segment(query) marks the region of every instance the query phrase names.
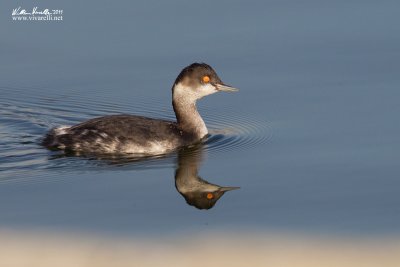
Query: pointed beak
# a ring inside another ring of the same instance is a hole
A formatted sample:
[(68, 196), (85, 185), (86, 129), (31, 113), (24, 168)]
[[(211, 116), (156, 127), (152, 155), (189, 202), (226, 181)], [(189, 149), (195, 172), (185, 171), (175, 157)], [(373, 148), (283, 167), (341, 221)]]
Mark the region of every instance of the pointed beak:
[(228, 191), (240, 189), (240, 187), (222, 187), (218, 190), (221, 192), (227, 192)]
[(219, 83), (215, 84), (217, 90), (220, 91), (231, 92), (235, 92), (239, 90), (239, 89), (226, 85), (222, 84), (217, 84)]

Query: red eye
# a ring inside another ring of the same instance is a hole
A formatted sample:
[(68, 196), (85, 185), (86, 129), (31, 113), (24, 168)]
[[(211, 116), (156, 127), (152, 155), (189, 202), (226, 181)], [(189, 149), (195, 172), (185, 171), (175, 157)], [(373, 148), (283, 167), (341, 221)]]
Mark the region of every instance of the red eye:
[(203, 76), (202, 79), (204, 83), (208, 83), (210, 81), (210, 77), (208, 76)]
[(213, 197), (214, 197), (212, 193), (208, 193), (207, 195), (207, 199), (213, 199)]

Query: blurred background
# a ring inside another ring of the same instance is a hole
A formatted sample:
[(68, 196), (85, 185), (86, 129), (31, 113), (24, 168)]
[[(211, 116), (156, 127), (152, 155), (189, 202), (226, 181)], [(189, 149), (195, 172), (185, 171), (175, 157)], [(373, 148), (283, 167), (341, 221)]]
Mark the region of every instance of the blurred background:
[[(400, 34), (399, 2), (395, 1), (200, 1), (80, 1), (5, 1), (0, 4), (0, 230), (1, 240), (0, 265), (11, 266), (101, 266), (100, 261), (128, 267), (137, 259), (143, 261), (141, 266), (162, 264), (221, 265), (244, 264), (285, 266), (318, 265), (328, 262), (338, 266), (373, 266), (385, 259), (385, 267), (399, 263), (400, 205), (399, 137)], [(62, 153), (47, 151), (40, 146), (40, 140), (51, 127), (69, 125), (97, 116), (119, 113), (136, 114), (174, 120), (171, 104), (171, 86), (181, 69), (193, 62), (206, 62), (214, 68), (224, 82), (241, 89), (237, 94), (218, 94), (199, 101), (199, 109), (211, 133), (195, 163), (198, 167), (197, 177), (221, 186), (239, 186), (239, 190), (228, 192), (207, 210), (198, 210), (175, 186), (175, 172), (183, 159), (177, 153), (144, 161), (79, 157), (65, 157)], [(12, 10), (19, 7), (30, 10), (34, 7), (63, 10), (63, 21), (12, 21)], [(158, 263), (154, 255), (161, 255)]]

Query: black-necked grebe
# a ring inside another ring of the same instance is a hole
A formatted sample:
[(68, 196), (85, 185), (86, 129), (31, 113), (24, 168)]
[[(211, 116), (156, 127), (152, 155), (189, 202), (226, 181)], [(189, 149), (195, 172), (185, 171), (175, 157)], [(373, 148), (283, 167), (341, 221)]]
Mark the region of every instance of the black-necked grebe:
[(180, 147), (199, 142), (208, 134), (207, 128), (196, 107), (196, 101), (205, 96), (221, 91), (237, 91), (237, 89), (224, 84), (213, 69), (209, 65), (202, 63), (193, 63), (183, 69), (176, 79), (172, 88), (172, 103), (177, 120), (176, 122), (131, 115), (111, 115), (92, 119), (74, 126), (63, 126), (52, 129), (43, 139), (42, 144), (51, 149), (58, 149), (86, 153), (130, 153), (148, 155), (154, 155), (166, 153)]

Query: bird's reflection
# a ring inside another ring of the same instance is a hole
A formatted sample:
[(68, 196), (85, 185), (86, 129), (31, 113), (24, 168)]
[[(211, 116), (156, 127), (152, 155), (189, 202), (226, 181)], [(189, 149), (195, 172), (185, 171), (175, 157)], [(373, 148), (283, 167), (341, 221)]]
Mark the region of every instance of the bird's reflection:
[(198, 168), (201, 163), (203, 154), (203, 149), (201, 145), (190, 148), (182, 149), (178, 152), (178, 158), (175, 176), (175, 186), (177, 190), (185, 199), (188, 204), (200, 209), (209, 209), (213, 207), (219, 199), (223, 196), (225, 192), (240, 188), (238, 187), (224, 187), (210, 183), (203, 179), (198, 174)]
[[(213, 207), (219, 199), (223, 196), (225, 192), (240, 188), (238, 187), (223, 187), (209, 182), (201, 178), (198, 174), (198, 170), (203, 158), (204, 150), (204, 144), (198, 144), (193, 146), (182, 148), (175, 153), (150, 157), (140, 157), (132, 155), (109, 155), (89, 154), (63, 153), (54, 155), (49, 158), (51, 161), (64, 158), (77, 157), (87, 158), (86, 164), (84, 160), (81, 162), (87, 166), (88, 164), (97, 170), (102, 167), (108, 169), (111, 165), (121, 167), (125, 167), (129, 169), (152, 169), (166, 162), (173, 162), (176, 157), (175, 185), (176, 189), (185, 199), (188, 204), (199, 209), (209, 209)], [(57, 161), (57, 164), (63, 164)]]

